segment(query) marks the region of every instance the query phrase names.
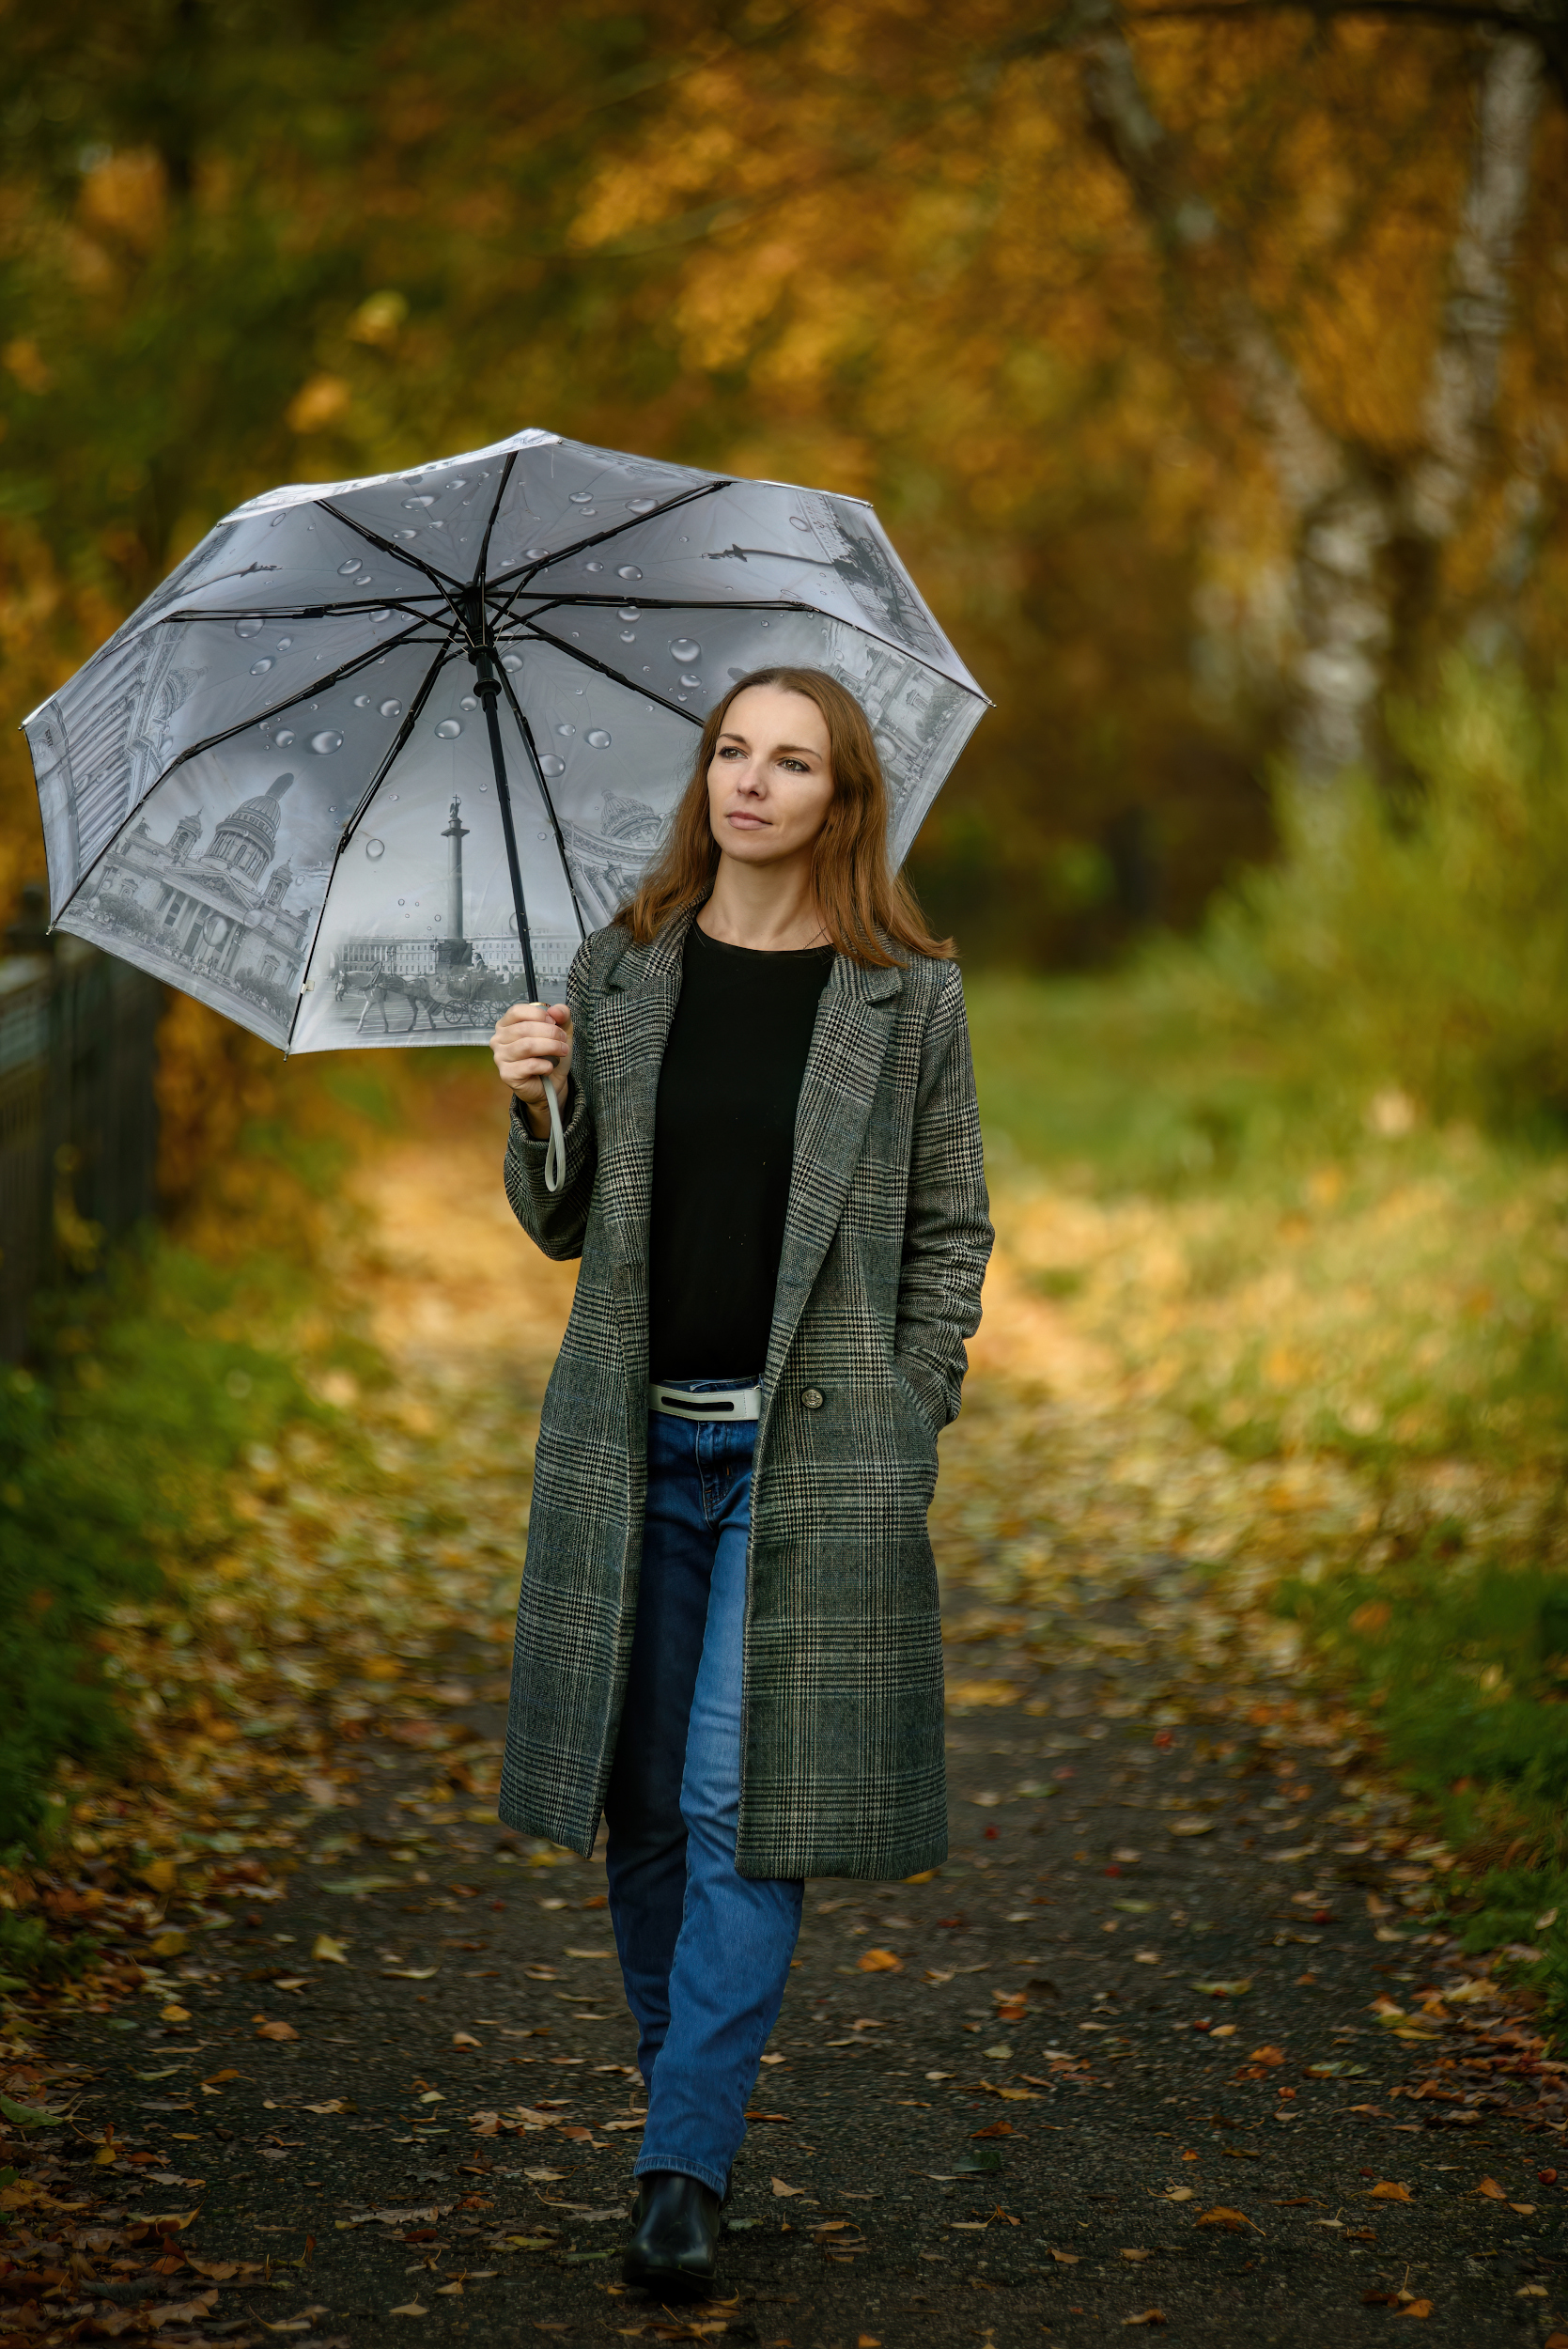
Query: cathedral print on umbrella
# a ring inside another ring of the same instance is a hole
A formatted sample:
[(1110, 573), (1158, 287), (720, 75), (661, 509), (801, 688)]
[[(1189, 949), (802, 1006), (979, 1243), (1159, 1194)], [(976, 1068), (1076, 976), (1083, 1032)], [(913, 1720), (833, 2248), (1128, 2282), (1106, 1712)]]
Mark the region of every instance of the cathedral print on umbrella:
[(486, 1039), (502, 1008), (527, 996), (559, 1000), (576, 945), (622, 904), (663, 838), (708, 709), (738, 675), (788, 662), (826, 669), (856, 694), (869, 715), (891, 786), (893, 855), (899, 861), (987, 703), (924, 603), (868, 506), (843, 496), (700, 473), (528, 431), (488, 449), (371, 480), (274, 490), (229, 515), (72, 679), (25, 721), (43, 812), (54, 924), (141, 965), (287, 1050)]

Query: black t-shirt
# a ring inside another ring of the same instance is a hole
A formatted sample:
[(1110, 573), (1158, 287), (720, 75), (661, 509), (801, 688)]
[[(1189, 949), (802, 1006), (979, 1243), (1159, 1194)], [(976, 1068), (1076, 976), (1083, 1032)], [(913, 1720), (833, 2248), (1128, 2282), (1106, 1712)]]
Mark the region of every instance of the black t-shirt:
[(657, 1102), (650, 1234), (650, 1375), (656, 1378), (740, 1377), (760, 1374), (768, 1350), (792, 1169), (795, 1120), (818, 1002), (833, 965), (832, 947), (763, 953), (713, 941), (693, 922), (684, 950), (682, 988), (662, 1062)]

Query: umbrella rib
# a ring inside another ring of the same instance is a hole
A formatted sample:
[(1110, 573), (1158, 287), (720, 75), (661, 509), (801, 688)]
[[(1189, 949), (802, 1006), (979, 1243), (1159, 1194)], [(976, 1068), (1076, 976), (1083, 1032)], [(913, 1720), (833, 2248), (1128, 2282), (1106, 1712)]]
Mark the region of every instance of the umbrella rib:
[(703, 717), (668, 699), (653, 688), (630, 680), (606, 663), (578, 647), (574, 647), (547, 630), (531, 627), (531, 632), (537, 640), (549, 643), (573, 660), (600, 673), (630, 692), (658, 703), (668, 711), (690, 722), (700, 729), (705, 722)]
[(529, 723), (517, 698), (508, 674), (503, 668), (500, 672), (502, 687), (519, 726), (533, 768), (536, 782), (551, 821), (562, 867), (572, 901), (582, 939), (586, 939), (587, 933), (575, 880), (567, 853), (563, 831)]
[[(411, 611), (420, 602), (445, 602), (450, 599), (433, 595), (427, 598), (394, 596), (380, 597), (372, 603), (332, 602), (294, 607), (236, 607), (178, 610), (159, 614), (153, 625), (161, 626), (172, 623), (197, 624), (209, 621), (234, 621), (244, 618), (272, 619), (307, 619), (339, 615), (365, 616), (386, 611)], [(429, 613), (417, 613), (417, 617), (429, 618)]]
[(632, 516), (624, 521), (611, 526), (601, 533), (591, 535), (549, 554), (524, 568), (519, 592), (522, 583), (539, 570), (581, 553), (595, 546), (607, 543), (630, 529), (642, 528), (696, 500), (735, 485), (728, 476), (712, 480), (682, 493), (646, 515)]
[(385, 553), (424, 572), (450, 604), (456, 608), (456, 594), (461, 594), (462, 583), (442, 572), (422, 556), (397, 546), (328, 500), (317, 501), (320, 510), (332, 515)]
[(643, 612), (664, 610), (709, 612), (787, 611), (820, 614), (820, 607), (807, 600), (707, 599), (693, 597), (644, 597), (631, 591), (616, 596), (596, 596), (583, 593), (554, 593), (539, 596), (537, 609), (520, 616), (525, 624), (537, 616), (538, 610), (607, 610), (634, 602)]
[(506, 458), (503, 466), (495, 499), (487, 523), (478, 559), (475, 581), (481, 599), (485, 593), (486, 572), (491, 537), (501, 504), (517, 459), (517, 451), (513, 450)]
[[(314, 680), (283, 702), (188, 746), (156, 776), (120, 823), (127, 821), (135, 809), (146, 805), (150, 795), (190, 761), (293, 708), (307, 697), (341, 681), (380, 659), (385, 652), (413, 641), (412, 630), (369, 649), (319, 678)], [(82, 874), (55, 917), (56, 923), (69, 909), (101, 859), (97, 857)]]
[[(311, 943), (302, 969), (308, 977), (324, 924), (333, 880), (357, 826), (411, 736), (411, 732), (427, 701), (439, 673), (452, 654), (448, 645), (433, 661), (411, 700), (402, 724), (350, 816), (344, 824), (335, 848)], [(289, 1025), (286, 1054), (291, 1045), (303, 998), (303, 986)]]
[(350, 677), (374, 662), (388, 652), (414, 640), (412, 630), (371, 648), (312, 681), (286, 700), (188, 747), (156, 779), (154, 789), (178, 770), (179, 767), (216, 746), (294, 708), (297, 704)]

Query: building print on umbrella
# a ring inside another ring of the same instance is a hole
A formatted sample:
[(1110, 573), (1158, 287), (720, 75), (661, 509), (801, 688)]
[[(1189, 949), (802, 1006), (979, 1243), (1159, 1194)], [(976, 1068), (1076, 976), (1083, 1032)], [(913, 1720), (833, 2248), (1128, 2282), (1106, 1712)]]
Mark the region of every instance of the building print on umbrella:
[(209, 987), (238, 991), (287, 1018), (292, 1010), (315, 918), (314, 906), (288, 902), (298, 879), (287, 860), (275, 863), (282, 801), (296, 782), (294, 774), (286, 771), (219, 820), (209, 848), (200, 848), (206, 822), (200, 809), (180, 814), (166, 840), (156, 839), (145, 816), (119, 836), (96, 870), (83, 910), (112, 948), (121, 938), (153, 943), (170, 959), (202, 974)]

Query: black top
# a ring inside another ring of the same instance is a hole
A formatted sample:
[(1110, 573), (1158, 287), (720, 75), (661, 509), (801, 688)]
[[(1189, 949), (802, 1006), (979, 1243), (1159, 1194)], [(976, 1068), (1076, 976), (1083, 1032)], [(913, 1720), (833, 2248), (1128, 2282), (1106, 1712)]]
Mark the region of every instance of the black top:
[(761, 1374), (770, 1330), (791, 1174), (796, 1113), (818, 1003), (833, 964), (832, 947), (765, 953), (714, 941), (693, 922), (684, 950), (682, 988), (662, 1062), (657, 1102), (650, 1234), (650, 1376), (657, 1379), (745, 1377)]

